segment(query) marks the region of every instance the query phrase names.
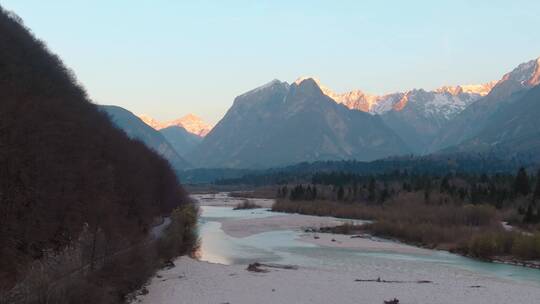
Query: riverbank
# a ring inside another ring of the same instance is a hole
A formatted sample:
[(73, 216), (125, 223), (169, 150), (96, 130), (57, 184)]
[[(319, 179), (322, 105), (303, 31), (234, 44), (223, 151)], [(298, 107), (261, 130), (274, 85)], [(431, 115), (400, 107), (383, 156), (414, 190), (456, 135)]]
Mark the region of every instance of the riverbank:
[(383, 205), (359, 203), (354, 204), (328, 200), (310, 201), (295, 201), (284, 199), (278, 200), (272, 207), (273, 211), (323, 216), (331, 216), (364, 219), (373, 219), (373, 222), (360, 227), (351, 227), (380, 237), (394, 239), (416, 246), (446, 250), (466, 256), (486, 260), (500, 260), (517, 265), (536, 267), (536, 262), (540, 257), (540, 232), (526, 233), (514, 229), (510, 231), (501, 225), (501, 212), (488, 205), (458, 205), (447, 203), (434, 204), (426, 202), (416, 193), (408, 193), (391, 199)]
[[(495, 280), (460, 271), (433, 272), (425, 268), (412, 269), (404, 265), (400, 266), (390, 262), (359, 268), (342, 269), (338, 270), (300, 267), (296, 270), (268, 268), (266, 272), (251, 272), (246, 270), (246, 265), (222, 265), (198, 261), (183, 256), (175, 261), (176, 267), (159, 271), (147, 287), (147, 294), (136, 298), (134, 302), (143, 304), (216, 303), (244, 304), (253, 303), (267, 304), (282, 303), (381, 303), (385, 300), (397, 298), (403, 303), (428, 303), (432, 304), (463, 303), (485, 304), (504, 303), (536, 303), (540, 295), (540, 287), (536, 286), (520, 284), (516, 282)], [(382, 282), (376, 282), (379, 277)]]
[[(314, 228), (334, 225), (345, 222), (335, 218), (270, 212), (264, 209), (248, 210), (232, 210), (231, 199), (224, 202), (219, 199), (209, 203), (213, 206), (203, 205), (200, 224), (202, 261), (184, 257), (177, 259), (173, 268), (160, 270), (132, 303), (174, 304), (183, 303), (228, 303), (232, 304), (257, 303), (379, 303), (396, 297), (402, 303), (535, 303), (540, 296), (540, 279), (530, 270), (510, 266), (482, 263), (440, 251), (429, 250), (365, 235), (360, 237), (316, 232)], [(262, 266), (263, 272), (253, 272), (247, 270), (249, 264), (256, 261), (269, 264), (295, 264), (297, 269), (285, 269)]]

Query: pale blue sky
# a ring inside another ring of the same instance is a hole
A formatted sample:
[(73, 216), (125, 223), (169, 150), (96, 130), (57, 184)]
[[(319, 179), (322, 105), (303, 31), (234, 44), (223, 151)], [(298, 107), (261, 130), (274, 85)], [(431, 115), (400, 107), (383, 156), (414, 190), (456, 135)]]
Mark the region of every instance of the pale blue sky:
[(379, 94), (415, 88), (433, 89), (442, 85), (481, 83), (496, 79), (520, 63), (540, 56), (540, 1), (323, 1), (184, 1), (162, 0), (157, 1), (113, 0), (74, 1), (70, 0), (0, 0), (3, 7), (15, 12), (24, 19), (25, 24), (72, 68), (95, 102), (103, 104), (117, 104), (139, 114), (145, 113), (162, 120), (171, 119), (192, 112), (211, 122), (217, 122), (232, 103), (235, 96), (276, 78), (290, 82), (302, 75), (316, 76), (326, 85), (337, 91), (357, 89)]

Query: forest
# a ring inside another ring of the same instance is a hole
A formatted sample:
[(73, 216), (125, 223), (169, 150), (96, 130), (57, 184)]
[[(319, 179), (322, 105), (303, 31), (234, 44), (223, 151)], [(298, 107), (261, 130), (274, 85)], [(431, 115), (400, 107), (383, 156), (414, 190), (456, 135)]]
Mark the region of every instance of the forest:
[[(62, 62), (59, 57), (50, 52), (44, 42), (35, 38), (19, 17), (0, 8), (0, 298), (2, 303), (32, 302), (47, 303), (120, 303), (128, 293), (141, 285), (157, 265), (159, 258), (163, 260), (187, 251), (193, 245), (196, 211), (167, 162), (140, 142), (130, 139), (121, 131), (115, 128), (106, 115), (98, 110), (72, 72)], [(168, 230), (176, 236), (156, 242), (149, 238), (152, 228), (174, 211), (172, 222)]]
[(274, 211), (290, 212), (317, 215), (329, 215), (343, 218), (373, 220), (373, 222), (361, 227), (340, 226), (336, 232), (364, 230), (379, 236), (394, 238), (417, 245), (433, 248), (445, 249), (480, 258), (493, 259), (517, 259), (524, 261), (540, 258), (540, 172), (531, 174), (521, 167), (515, 174), (448, 174), (441, 176), (425, 174), (411, 174), (406, 171), (399, 171), (378, 175), (361, 175), (341, 172), (315, 173), (309, 183), (282, 185), (277, 188), (277, 201), (273, 207)]
[[(333, 160), (313, 162), (305, 162), (284, 167), (254, 170), (222, 169), (216, 174), (216, 170), (206, 169), (188, 170), (182, 173), (193, 183), (207, 183), (212, 182), (219, 185), (236, 185), (257, 186), (277, 184), (298, 183), (309, 181), (314, 174), (338, 172), (365, 176), (387, 174), (398, 171), (416, 175), (425, 174), (439, 176), (450, 174), (506, 174), (514, 172), (520, 167), (535, 168), (536, 164), (530, 155), (516, 155), (511, 158), (503, 159), (494, 154), (462, 153), (440, 153), (424, 156), (406, 155), (382, 159), (369, 162), (352, 160)], [(200, 175), (205, 172), (204, 179)]]

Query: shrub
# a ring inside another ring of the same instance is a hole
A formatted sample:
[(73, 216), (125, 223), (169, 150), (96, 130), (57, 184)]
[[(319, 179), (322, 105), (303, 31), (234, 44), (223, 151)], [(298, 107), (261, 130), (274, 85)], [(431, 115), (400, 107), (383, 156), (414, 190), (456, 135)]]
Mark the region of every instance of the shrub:
[(260, 206), (252, 202), (247, 199), (246, 199), (241, 203), (237, 204), (237, 205), (233, 210), (251, 209), (261, 208)]
[(190, 205), (185, 205), (175, 209), (171, 215), (171, 222), (164, 232), (164, 234), (158, 241), (158, 245), (157, 245), (159, 257), (164, 260), (170, 260), (175, 257), (186, 253), (196, 246), (197, 240), (196, 225), (198, 210), (195, 205), (189, 204)]
[(540, 259), (540, 233), (536, 233), (535, 235), (520, 235), (515, 238), (512, 248), (512, 254), (522, 259)]

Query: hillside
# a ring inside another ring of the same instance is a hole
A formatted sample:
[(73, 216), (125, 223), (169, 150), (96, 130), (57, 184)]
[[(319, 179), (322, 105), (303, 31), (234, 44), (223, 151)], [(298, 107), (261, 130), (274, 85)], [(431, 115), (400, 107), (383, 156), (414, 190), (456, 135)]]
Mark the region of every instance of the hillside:
[[(77, 303), (110, 303), (107, 299), (120, 299), (127, 286), (136, 287), (139, 283), (131, 281), (136, 273), (146, 273), (146, 265), (153, 262), (148, 247), (140, 247), (134, 252), (126, 250), (145, 241), (156, 217), (168, 214), (176, 207), (187, 204), (189, 200), (167, 162), (139, 141), (133, 140), (120, 130), (92, 103), (74, 75), (59, 58), (48, 50), (44, 42), (37, 40), (16, 16), (0, 9), (0, 161), (0, 302), (11, 302), (2, 293), (23, 281), (28, 284), (37, 279), (40, 285), (28, 289), (27, 300), (38, 296), (46, 288), (73, 266), (87, 268), (88, 282), (73, 274), (70, 278), (70, 287), (64, 297), (77, 296)], [(119, 250), (130, 253), (131, 261), (123, 256), (116, 256), (113, 264), (108, 264), (108, 257)], [(103, 266), (121, 277), (100, 277), (96, 271)], [(47, 289), (47, 303), (51, 303), (52, 291)], [(132, 263), (138, 259), (137, 272)], [(66, 258), (73, 250), (79, 253)], [(55, 264), (48, 259), (56, 256)], [(96, 278), (100, 284), (94, 285)], [(26, 272), (31, 265), (32, 271)]]

